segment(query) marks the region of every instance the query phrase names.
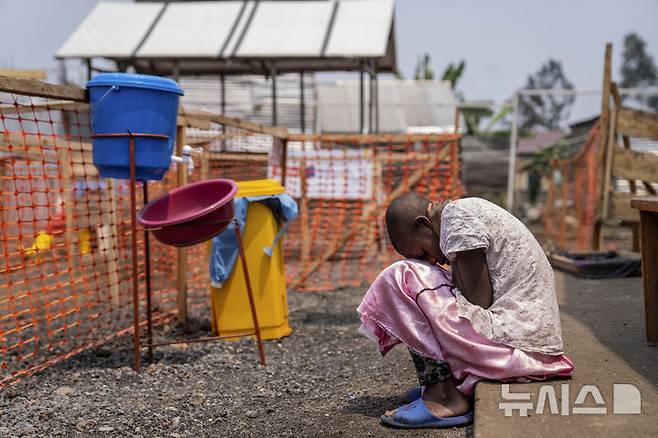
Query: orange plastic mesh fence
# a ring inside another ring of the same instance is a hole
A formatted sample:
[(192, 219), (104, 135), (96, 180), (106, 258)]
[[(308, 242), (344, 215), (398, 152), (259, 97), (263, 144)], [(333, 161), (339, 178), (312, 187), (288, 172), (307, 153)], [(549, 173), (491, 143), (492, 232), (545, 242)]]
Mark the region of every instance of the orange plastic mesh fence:
[(599, 127), (598, 122), (591, 130), (585, 143), (580, 151), (572, 157), (552, 160), (552, 176), (549, 180), (546, 205), (544, 212), (544, 232), (550, 246), (562, 250), (584, 250), (591, 249), (593, 244), (592, 240), (597, 213), (599, 191), (598, 186), (598, 175)]
[[(122, 180), (101, 179), (92, 163), (88, 108), (83, 104), (61, 103), (43, 99), (0, 93), (0, 250), (3, 255), (0, 270), (0, 387), (86, 349), (98, 345), (132, 330), (132, 294), (131, 283), (129, 182)], [(174, 250), (152, 240), (152, 268), (154, 321), (161, 323), (175, 316), (176, 303)], [(198, 281), (206, 272), (195, 268), (190, 274), (190, 302), (207, 304), (207, 286)], [(191, 265), (202, 266), (207, 255), (202, 247), (190, 250)], [(169, 176), (163, 183), (150, 183), (150, 195), (154, 197), (174, 184)], [(139, 233), (140, 288), (144, 281), (143, 233)], [(137, 187), (137, 206), (141, 208), (141, 187)]]
[[(288, 142), (288, 156), (286, 176), (286, 190), (298, 201), (300, 215), (290, 226), (284, 238), (284, 254), (289, 288), (301, 291), (325, 291), (347, 286), (357, 286), (369, 281), (387, 264), (398, 258), (389, 243), (386, 234), (383, 215), (387, 204), (394, 195), (413, 190), (423, 194), (434, 200), (452, 199), (464, 193), (459, 180), (458, 136), (451, 135), (419, 137), (391, 136), (349, 136), (319, 135)], [(229, 177), (238, 180), (268, 177), (277, 179), (281, 177), (280, 149), (284, 143), (261, 136), (229, 137), (223, 145), (223, 151), (209, 154), (209, 177)], [(267, 161), (265, 155), (257, 154), (268, 149), (273, 141), (274, 145)]]
[[(52, 100), (0, 93), (0, 247), (3, 257), (0, 274), (0, 387), (15, 383), (19, 379), (80, 352), (132, 331), (131, 243), (129, 181), (100, 178), (92, 162), (89, 113), (86, 104), (63, 103)], [(318, 291), (363, 284), (373, 279), (379, 270), (397, 258), (387, 239), (382, 215), (391, 197), (408, 190), (419, 191), (435, 201), (460, 197), (458, 135), (434, 136), (319, 136), (303, 141), (288, 141), (287, 190), (299, 201), (301, 214), (284, 236), (284, 251), (289, 289)], [(283, 141), (268, 135), (213, 124), (209, 130), (187, 128), (186, 143), (204, 147), (204, 153), (194, 157), (195, 167), (188, 181), (219, 177), (240, 180), (280, 177)], [(151, 240), (151, 270), (154, 322), (159, 325), (176, 317), (176, 250)], [(207, 313), (209, 284), (207, 245), (198, 245), (187, 249), (188, 261), (187, 284), (189, 307), (201, 306)], [(143, 233), (139, 231), (140, 321), (145, 324), (145, 313)], [(176, 172), (168, 172), (163, 182), (149, 182), (150, 200), (176, 186)], [(137, 185), (137, 209), (142, 207), (142, 187)]]

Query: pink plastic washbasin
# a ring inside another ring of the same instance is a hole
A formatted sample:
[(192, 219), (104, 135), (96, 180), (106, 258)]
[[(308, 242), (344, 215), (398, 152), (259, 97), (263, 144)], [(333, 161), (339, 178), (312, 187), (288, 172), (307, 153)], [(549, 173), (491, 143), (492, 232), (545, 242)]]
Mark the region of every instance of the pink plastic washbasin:
[(222, 232), (233, 218), (234, 214), (234, 207), (233, 198), (237, 190), (237, 186), (234, 181), (226, 179), (214, 179), (189, 184), (175, 189), (163, 196), (147, 204), (137, 215), (138, 222), (151, 231), (156, 239), (165, 244), (180, 247), (194, 245), (208, 240)]

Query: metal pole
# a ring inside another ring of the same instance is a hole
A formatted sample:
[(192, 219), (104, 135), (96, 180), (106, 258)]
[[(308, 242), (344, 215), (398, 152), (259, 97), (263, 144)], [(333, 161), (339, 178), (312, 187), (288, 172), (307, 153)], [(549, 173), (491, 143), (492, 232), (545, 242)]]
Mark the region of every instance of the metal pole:
[(87, 79), (88, 81), (92, 79), (92, 71), (91, 58), (87, 58), (86, 60), (87, 74)]
[(248, 271), (242, 238), (240, 232), (240, 227), (238, 221), (234, 219), (234, 228), (237, 240), (242, 268), (249, 301), (258, 349), (259, 352), (260, 364), (265, 366), (265, 361), (264, 352), (256, 310), (253, 294)]
[(132, 267), (133, 306), (134, 342), (134, 363), (133, 367), (136, 372), (141, 371), (141, 352), (139, 326), (140, 326), (139, 309), (138, 272), (137, 245), (137, 230), (135, 210), (136, 210), (136, 201), (135, 188), (136, 180), (135, 157), (135, 137), (130, 134), (129, 139), (130, 188), (130, 197), (131, 235)]
[[(583, 95), (587, 95), (598, 96), (602, 95), (602, 91), (599, 89), (595, 90), (589, 89), (521, 89), (516, 92), (523, 96), (560, 96)], [(618, 94), (621, 96), (639, 95), (644, 96), (658, 95), (658, 87), (646, 87), (642, 88), (618, 88)]]
[(221, 100), (220, 105), (220, 112), (223, 116), (224, 115), (226, 110), (226, 101), (225, 80), (225, 76), (222, 72), (222, 74), (220, 74), (220, 96)]
[[(220, 114), (225, 115), (226, 109), (226, 99), (225, 80), (225, 76), (222, 72), (220, 75)], [(226, 150), (226, 140), (223, 136), (221, 143), (221, 149), (222, 151)], [(223, 123), (221, 126), (221, 133), (226, 135), (226, 127)]]
[(272, 85), (272, 126), (276, 126), (277, 124), (277, 99), (276, 76), (276, 72), (273, 68), (271, 71)]
[[(150, 255), (150, 248), (149, 231), (145, 229), (144, 232), (145, 269), (146, 291), (146, 297), (147, 335), (148, 358), (150, 363), (153, 363), (154, 359), (152, 321), (152, 299)], [(143, 193), (143, 203), (145, 206), (148, 202), (148, 181), (144, 180), (142, 183)]]
[(374, 87), (375, 109), (375, 113), (374, 117), (375, 121), (375, 132), (379, 134), (379, 88), (378, 75), (377, 70), (376, 63), (373, 63), (374, 79)]
[(304, 134), (305, 132), (305, 96), (304, 71), (300, 71), (300, 115), (301, 133)]
[(367, 130), (368, 134), (373, 133), (373, 94), (373, 77), (372, 72), (368, 71), (368, 84), (369, 96), (368, 103), (368, 126)]
[(518, 131), (518, 122), (517, 117), (519, 102), (519, 93), (518, 91), (514, 93), (513, 99), (512, 118), (512, 123), (510, 139), (508, 173), (507, 196), (507, 210), (514, 213), (515, 193), (516, 169), (516, 155)]
[(364, 112), (365, 108), (364, 107), (365, 102), (364, 89), (364, 75), (363, 66), (361, 63), (361, 69), (359, 73), (360, 75), (360, 103), (359, 107), (360, 111), (360, 118), (359, 133), (363, 134), (364, 132), (365, 117)]

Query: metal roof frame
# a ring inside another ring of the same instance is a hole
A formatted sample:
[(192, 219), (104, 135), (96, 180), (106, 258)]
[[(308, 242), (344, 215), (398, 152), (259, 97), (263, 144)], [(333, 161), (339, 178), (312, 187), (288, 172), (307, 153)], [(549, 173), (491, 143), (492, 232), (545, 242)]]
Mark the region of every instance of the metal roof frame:
[(305, 71), (362, 71), (368, 68), (377, 72), (397, 72), (394, 27), (394, 0), (362, 0), (357, 2), (323, 1), (274, 1), (245, 0), (241, 1), (160, 3), (121, 3), (101, 1), (72, 34), (56, 54), (57, 59), (78, 58), (82, 59), (105, 58), (115, 61), (120, 71), (132, 66), (137, 72), (171, 76), (213, 74), (237, 75), (246, 74), (270, 74)]

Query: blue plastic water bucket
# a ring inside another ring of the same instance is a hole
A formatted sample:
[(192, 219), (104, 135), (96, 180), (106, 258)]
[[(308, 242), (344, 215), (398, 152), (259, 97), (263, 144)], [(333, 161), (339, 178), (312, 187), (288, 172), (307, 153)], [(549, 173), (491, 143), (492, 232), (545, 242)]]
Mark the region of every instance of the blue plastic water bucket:
[[(152, 134), (167, 135), (167, 139), (140, 137), (135, 137), (136, 180), (161, 180), (169, 167), (175, 142), (179, 98), (184, 92), (175, 81), (155, 76), (123, 73), (104, 73), (97, 75), (85, 85), (89, 90), (92, 118), (92, 134)], [(129, 137), (102, 137), (93, 139), (93, 162), (102, 177), (130, 179), (129, 156)]]

